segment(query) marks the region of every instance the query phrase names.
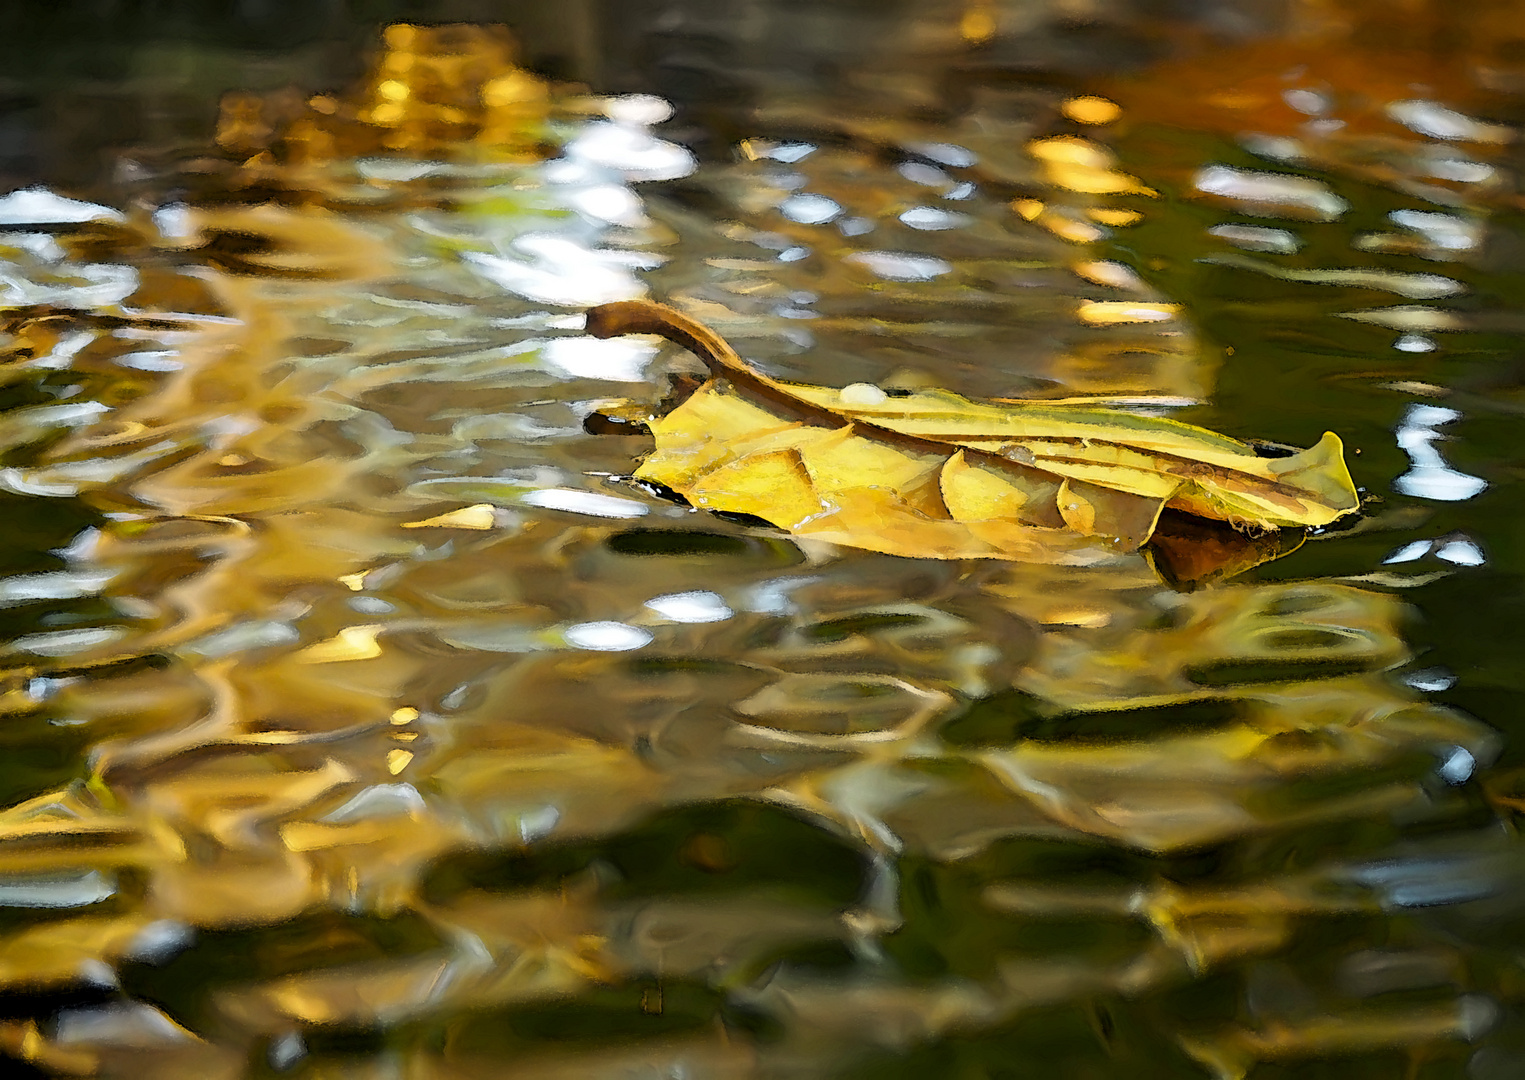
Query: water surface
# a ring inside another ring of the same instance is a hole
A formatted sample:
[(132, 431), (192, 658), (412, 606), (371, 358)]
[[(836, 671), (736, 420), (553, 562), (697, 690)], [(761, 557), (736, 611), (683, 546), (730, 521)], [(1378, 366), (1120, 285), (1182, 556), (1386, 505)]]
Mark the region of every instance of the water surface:
[[(394, 26), (311, 82), (184, 102), (188, 136), (135, 143), (102, 173), (24, 176), (0, 202), (5, 342), (0, 582), (7, 754), (0, 761), (0, 1048), (48, 1075), (403, 1077), (1519, 1077), (1522, 1073), (1518, 701), (1520, 252), (1518, 4), (1493, 4), (1466, 25), (1431, 6), (1297, 5), (1283, 17), (1148, 19), (1103, 5), (1021, 9), (978, 3), (915, 13), (824, 10), (820, 42), (858, 27), (863, 42), (805, 78), (789, 61), (783, 4), (734, 31), (751, 48), (733, 97), (584, 58), (593, 89), (519, 67), (506, 30)], [(626, 481), (650, 440), (598, 418), (628, 402), (655, 404), (701, 366), (655, 339), (594, 340), (580, 331), (586, 306), (642, 296), (669, 302), (716, 327), (757, 367), (783, 378), (1038, 398), (1103, 394), (1239, 436), (1305, 447), (1333, 429), (1368, 500), (1362, 518), (1234, 579), (1173, 588), (1136, 554), (1076, 567), (896, 558), (827, 545), (682, 507)]]

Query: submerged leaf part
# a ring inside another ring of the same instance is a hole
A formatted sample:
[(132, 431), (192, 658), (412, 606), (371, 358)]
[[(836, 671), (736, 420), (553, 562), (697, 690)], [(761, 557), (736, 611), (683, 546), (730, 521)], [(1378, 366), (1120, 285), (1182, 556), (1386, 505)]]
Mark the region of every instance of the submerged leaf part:
[(1314, 447), (1282, 458), (1263, 458), (1248, 444), (1188, 424), (1097, 407), (1089, 402), (974, 401), (941, 389), (894, 396), (779, 382), (749, 368), (719, 335), (678, 311), (642, 300), (593, 307), (586, 318), (593, 337), (656, 333), (696, 353), (713, 375), (681, 404), (649, 424), (657, 445), (635, 474), (638, 479), (665, 485), (704, 509), (755, 515), (799, 535), (904, 556), (1082, 563), (1149, 543), (1166, 508), (1225, 523), (1247, 533), (1323, 526), (1359, 508), (1339, 437), (1329, 432)]

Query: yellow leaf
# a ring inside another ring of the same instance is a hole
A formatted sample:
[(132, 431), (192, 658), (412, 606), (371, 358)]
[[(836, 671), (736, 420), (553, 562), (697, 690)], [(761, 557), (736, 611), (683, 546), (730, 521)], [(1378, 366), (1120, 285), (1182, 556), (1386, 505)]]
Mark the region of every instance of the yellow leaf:
[(941, 472), (941, 491), (950, 513), (958, 520), (974, 520), (1016, 518), (1032, 499), (1034, 493), (1020, 485), (1010, 470), (992, 468), (982, 463), (972, 464), (966, 460), (965, 453), (961, 448), (950, 457)]
[[(843, 390), (780, 382), (750, 369), (716, 333), (676, 311), (644, 301), (626, 301), (591, 309), (586, 324), (595, 337), (654, 332), (688, 348), (706, 362), (714, 376), (681, 404), (649, 424), (656, 445), (635, 476), (667, 486), (702, 508), (751, 514), (802, 536), (894, 554), (942, 558), (982, 557), (1072, 563), (1093, 561), (1110, 550), (1133, 551), (1150, 541), (1165, 510), (1226, 523), (1247, 538), (1214, 556), (1240, 570), (1291, 545), (1252, 543), (1253, 534), (1321, 526), (1358, 509), (1359, 500), (1333, 432), (1310, 449), (1284, 457), (1263, 457), (1249, 444), (1180, 422), (1099, 407), (1090, 402), (974, 401), (940, 389), (892, 396), (858, 383)], [(1173, 551), (1172, 566), (1197, 565)], [(1150, 312), (1167, 315), (1175, 309), (1157, 304)]]

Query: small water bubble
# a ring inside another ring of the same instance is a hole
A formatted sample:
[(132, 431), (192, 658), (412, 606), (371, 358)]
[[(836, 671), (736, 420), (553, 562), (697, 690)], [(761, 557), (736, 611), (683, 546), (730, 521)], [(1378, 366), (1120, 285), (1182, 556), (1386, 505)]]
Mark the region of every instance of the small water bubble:
[(881, 404), (889, 398), (886, 392), (876, 385), (865, 383), (855, 383), (844, 387), (840, 393), (839, 400), (843, 405), (871, 406)]

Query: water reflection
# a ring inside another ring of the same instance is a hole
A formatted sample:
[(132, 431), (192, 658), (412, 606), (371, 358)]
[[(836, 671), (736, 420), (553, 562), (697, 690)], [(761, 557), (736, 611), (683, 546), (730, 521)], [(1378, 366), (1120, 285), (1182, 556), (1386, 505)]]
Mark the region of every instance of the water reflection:
[(1457, 501), (1472, 498), (1487, 488), (1487, 482), (1483, 479), (1460, 472), (1447, 464), (1434, 444), (1446, 438), (1437, 428), (1462, 419), (1461, 414), (1455, 410), (1430, 405), (1411, 405), (1396, 432), (1398, 445), (1409, 455), (1412, 465), (1409, 471), (1393, 480), (1393, 488), (1403, 494), (1440, 501)]
[(1199, 171), (1193, 178), (1193, 185), (1200, 191), (1232, 200), (1244, 211), (1274, 217), (1280, 216), (1321, 221), (1335, 221), (1349, 209), (1349, 204), (1320, 181), (1300, 176), (1239, 169), (1223, 165), (1213, 165)]
[[(50, 1068), (195, 1076), (406, 1069), (432, 1075), (992, 1075), (1018, 1061), (1061, 1075), (1272, 1076), (1277, 1069), (1506, 1076), (1518, 995), (1493, 936), (1513, 933), (1517, 871), (1498, 732), (1438, 698), (1480, 678), (1452, 654), (1418, 660), (1409, 604), (1362, 575), (1383, 564), (1443, 569), (1442, 588), (1499, 588), (1513, 549), (1477, 507), (1489, 482), (1453, 469), (1438, 444), (1466, 410), (1468, 451), (1498, 466), (1493, 412), (1410, 405), (1391, 444), (1392, 401), (1356, 402), (1349, 377), (1443, 381), (1498, 303), (1497, 278), (1468, 261), (1505, 227), (1468, 205), (1381, 202), (1314, 118), (1357, 118), (1332, 89), (1270, 76), (1311, 175), (1267, 172), (1223, 138), (1141, 160), (1126, 140), (1149, 125), (1149, 103), (1023, 82), (972, 93), (967, 117), (856, 118), (843, 108), (761, 110), (736, 145), (701, 162), (664, 129), (665, 102), (550, 89), (510, 64), (501, 37), (395, 35), (354, 98), (228, 102), (218, 165), (158, 178), (152, 219), (25, 191), (6, 248), (13, 386), (2, 481), (37, 527), (31, 563), (6, 563), (0, 591), (13, 661), (0, 703), (29, 762), (0, 821), (1, 983), (35, 1013), (0, 1027), (5, 1052)], [(985, 396), (1121, 395), (1168, 412), (1206, 401), (1235, 427), (1295, 442), (1305, 420), (1349, 430), (1363, 482), (1393, 500), (1265, 571), (1179, 593), (1132, 555), (1069, 568), (888, 559), (708, 515), (616, 483), (648, 445), (637, 431), (592, 437), (583, 426), (618, 394), (654, 408), (693, 365), (652, 341), (597, 341), (581, 333), (583, 305), (639, 294), (671, 299), (725, 331), (765, 370), (841, 387), (861, 401), (933, 385)], [(993, 41), (1010, 11), (974, 3), (948, 32)], [(1397, 152), (1468, 185), (1467, 157), (1417, 156)], [(1366, 308), (1378, 292), (1455, 304)], [(1243, 223), (1249, 213), (1296, 219), (1287, 229)]]

